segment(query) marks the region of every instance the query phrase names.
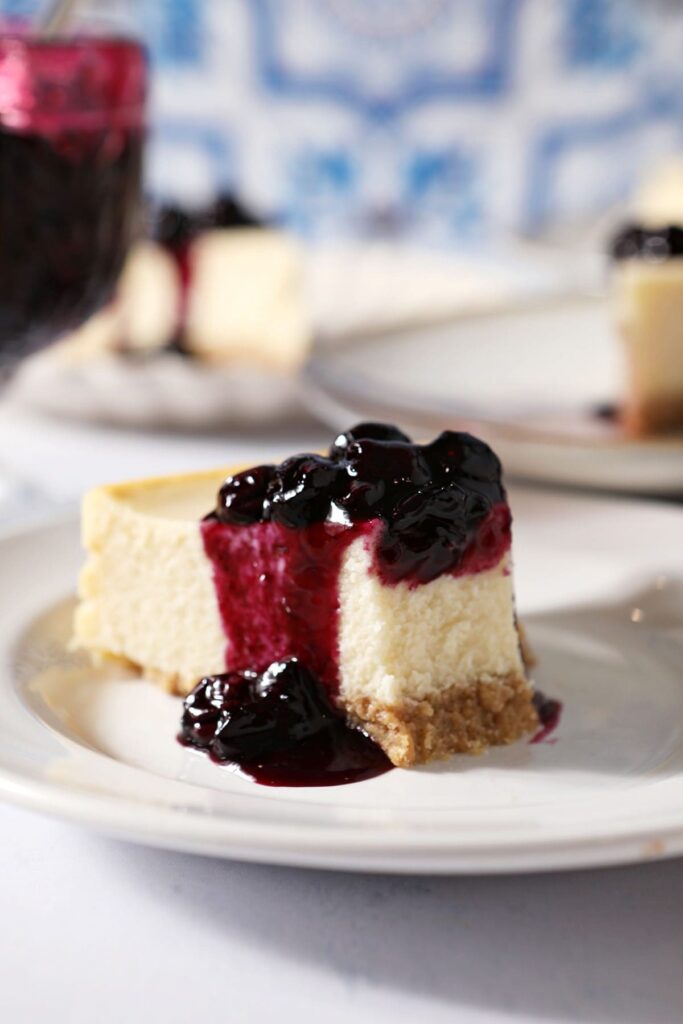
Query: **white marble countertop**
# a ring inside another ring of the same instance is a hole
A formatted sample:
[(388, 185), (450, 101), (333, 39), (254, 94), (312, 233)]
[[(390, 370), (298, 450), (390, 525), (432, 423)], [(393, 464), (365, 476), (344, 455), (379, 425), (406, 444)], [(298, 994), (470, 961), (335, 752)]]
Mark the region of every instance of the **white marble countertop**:
[[(135, 847), (13, 808), (0, 807), (0, 1021), (22, 1024), (46, 1020), (60, 1024), (214, 1021), (341, 1022), (455, 1022), (469, 1024), (532, 1021), (607, 1024), (678, 1024), (683, 1018), (683, 860), (603, 871), (506, 878), (406, 878), (319, 872), (231, 863)], [(6, 406), (0, 409), (0, 457), (24, 482), (23, 515), (43, 515), (51, 503), (72, 502), (84, 488), (99, 481), (272, 456), (274, 452), (324, 445), (325, 431), (317, 427), (247, 439), (139, 434), (54, 422)]]

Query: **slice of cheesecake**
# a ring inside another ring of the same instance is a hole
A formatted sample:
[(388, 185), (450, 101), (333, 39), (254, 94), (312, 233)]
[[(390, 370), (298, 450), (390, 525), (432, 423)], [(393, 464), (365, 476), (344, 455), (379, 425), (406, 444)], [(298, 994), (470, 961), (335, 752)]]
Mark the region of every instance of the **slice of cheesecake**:
[(683, 429), (683, 227), (652, 228), (629, 226), (620, 232), (613, 244), (612, 253), (615, 262), (613, 274), (613, 296), (615, 315), (624, 344), (627, 385), (621, 411), (622, 422), (627, 433), (635, 437)]
[(101, 314), (64, 339), (65, 352), (73, 358), (99, 355), (104, 351), (153, 355), (171, 348), (201, 362), (221, 367), (252, 368), (270, 373), (279, 380), (299, 369), (309, 352), (312, 336), (305, 293), (304, 259), (298, 242), (284, 231), (256, 223), (224, 196), (207, 209), (191, 212), (165, 206), (158, 213), (152, 236), (133, 245), (118, 284), (116, 299), (103, 319)]
[(491, 745), (511, 742), (536, 727), (537, 717), (523, 663), (515, 618), (510, 555), (510, 515), (496, 457), (487, 446), (466, 434), (444, 433), (430, 445), (414, 445), (395, 428), (365, 424), (339, 437), (327, 458), (310, 454), (227, 475), (225, 470), (101, 487), (85, 497), (82, 537), (90, 555), (81, 577), (75, 628), (77, 643), (99, 656), (123, 658), (172, 691), (187, 695), (202, 677), (226, 672), (260, 671), (293, 659), (305, 666), (352, 723), (369, 732), (396, 765), (410, 765), (460, 752), (479, 753)]

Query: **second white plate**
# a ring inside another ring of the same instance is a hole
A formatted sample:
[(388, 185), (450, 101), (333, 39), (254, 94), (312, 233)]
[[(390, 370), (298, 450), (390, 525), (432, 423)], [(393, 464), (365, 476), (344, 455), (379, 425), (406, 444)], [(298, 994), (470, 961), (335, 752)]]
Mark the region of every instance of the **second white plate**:
[(490, 441), (501, 456), (508, 474), (548, 482), (657, 494), (683, 493), (683, 435), (635, 442), (623, 439), (614, 423), (600, 413), (618, 404), (623, 373), (621, 351), (608, 306), (602, 299), (575, 298), (522, 305), (492, 312), (460, 316), (444, 324), (361, 337), (345, 347), (318, 350), (306, 368), (302, 396), (314, 412), (336, 428), (344, 428), (355, 419), (380, 419), (398, 422), (420, 435), (448, 427), (468, 428)]

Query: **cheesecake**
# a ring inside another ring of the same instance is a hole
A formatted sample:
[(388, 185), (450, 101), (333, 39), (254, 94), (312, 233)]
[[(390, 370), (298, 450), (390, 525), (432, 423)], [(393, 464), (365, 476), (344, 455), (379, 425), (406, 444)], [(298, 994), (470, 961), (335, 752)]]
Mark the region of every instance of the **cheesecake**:
[(620, 410), (620, 418), (627, 435), (635, 437), (679, 431), (683, 428), (683, 228), (675, 225), (654, 227), (635, 224), (624, 227), (613, 241), (611, 252), (613, 258), (612, 291), (615, 318), (623, 341), (626, 375), (626, 386)]
[(304, 263), (298, 244), (286, 232), (259, 224), (231, 200), (223, 197), (206, 209), (189, 213), (176, 207), (162, 207), (153, 218), (149, 235), (132, 246), (118, 284), (115, 299), (107, 309), (64, 339), (63, 351), (71, 360), (108, 351), (122, 355), (155, 355), (171, 351), (204, 363), (224, 367), (268, 369), (276, 374), (291, 374), (299, 368), (310, 351), (311, 333), (304, 292)]
[[(490, 746), (511, 743), (538, 726), (538, 718), (524, 664), (515, 614), (511, 554), (511, 519), (498, 459), (488, 446), (467, 434), (446, 431), (429, 444), (417, 445), (398, 429), (381, 424), (362, 424), (337, 437), (327, 455), (298, 454), (277, 465), (211, 471), (99, 487), (84, 497), (83, 540), (88, 556), (80, 578), (80, 600), (75, 619), (75, 642), (98, 659), (122, 659), (168, 690), (186, 697), (184, 728), (186, 741), (216, 752), (218, 724), (224, 741), (231, 728), (262, 737), (267, 732), (264, 697), (275, 691), (278, 716), (288, 695), (315, 687), (347, 724), (372, 738), (394, 765), (409, 766), (459, 753), (481, 753)], [(299, 707), (319, 706), (318, 697), (296, 699)], [(250, 731), (243, 722), (262, 723)]]

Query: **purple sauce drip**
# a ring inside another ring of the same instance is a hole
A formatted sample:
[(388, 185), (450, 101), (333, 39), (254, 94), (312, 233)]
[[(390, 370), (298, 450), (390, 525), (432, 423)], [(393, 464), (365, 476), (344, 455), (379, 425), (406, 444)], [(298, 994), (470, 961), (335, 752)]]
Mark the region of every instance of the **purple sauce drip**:
[(563, 706), (561, 702), (548, 697), (540, 691), (535, 691), (533, 698), (533, 702), (539, 717), (540, 728), (534, 735), (529, 742), (533, 744), (544, 742), (556, 729), (560, 722)]

